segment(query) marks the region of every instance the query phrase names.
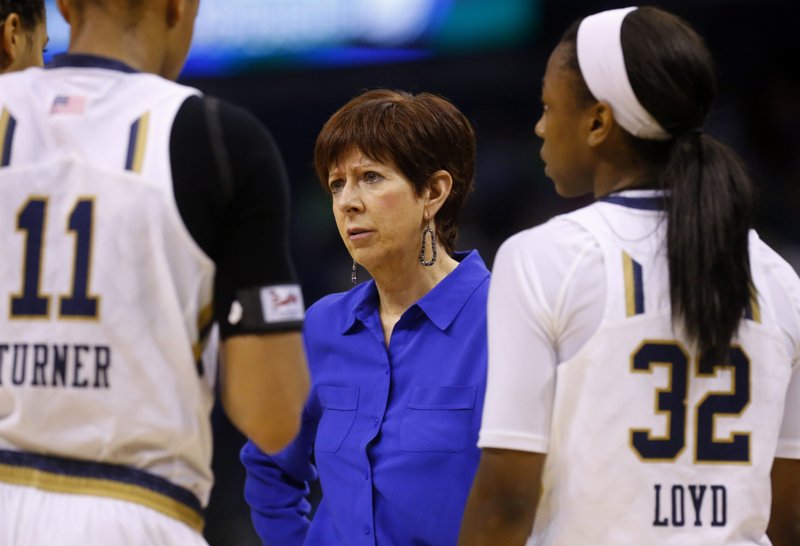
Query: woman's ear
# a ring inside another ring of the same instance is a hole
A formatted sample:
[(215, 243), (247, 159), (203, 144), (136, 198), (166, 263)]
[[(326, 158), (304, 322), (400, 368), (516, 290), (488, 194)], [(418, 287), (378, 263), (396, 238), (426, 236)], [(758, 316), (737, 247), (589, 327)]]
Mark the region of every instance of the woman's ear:
[(590, 123), (591, 123), (587, 139), (587, 144), (591, 147), (595, 147), (601, 144), (607, 140), (615, 124), (612, 110), (609, 104), (604, 101), (600, 101), (591, 107), (590, 113), (591, 117)]
[(424, 194), (425, 200), (425, 212), (428, 218), (433, 218), (443, 205), (449, 196), (453, 185), (453, 179), (449, 172), (442, 170), (438, 170), (432, 174)]

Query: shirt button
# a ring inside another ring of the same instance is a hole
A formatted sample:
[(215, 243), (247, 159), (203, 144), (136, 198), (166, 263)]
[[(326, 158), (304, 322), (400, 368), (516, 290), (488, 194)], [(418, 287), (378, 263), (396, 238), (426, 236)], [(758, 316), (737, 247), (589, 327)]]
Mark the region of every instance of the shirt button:
[(379, 418), (375, 418), (374, 421), (374, 426), (376, 427), (378, 426), (380, 421)]
[(365, 535), (369, 535), (371, 530), (370, 527), (371, 526), (365, 525), (363, 529)]

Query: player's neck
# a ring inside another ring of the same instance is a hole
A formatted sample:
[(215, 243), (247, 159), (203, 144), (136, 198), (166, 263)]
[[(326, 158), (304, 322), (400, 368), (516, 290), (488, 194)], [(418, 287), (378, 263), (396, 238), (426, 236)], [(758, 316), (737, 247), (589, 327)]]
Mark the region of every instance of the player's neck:
[(146, 26), (142, 25), (133, 29), (120, 29), (119, 24), (101, 19), (84, 22), (78, 30), (73, 29), (68, 52), (72, 54), (90, 54), (114, 59), (120, 61), (138, 71), (160, 74), (162, 70), (163, 60), (161, 42), (153, 31), (148, 32)]
[(655, 175), (652, 167), (632, 154), (621, 154), (608, 161), (600, 161), (594, 170), (593, 185), (595, 198), (599, 198), (608, 194), (630, 188), (645, 186), (650, 187), (656, 182)]

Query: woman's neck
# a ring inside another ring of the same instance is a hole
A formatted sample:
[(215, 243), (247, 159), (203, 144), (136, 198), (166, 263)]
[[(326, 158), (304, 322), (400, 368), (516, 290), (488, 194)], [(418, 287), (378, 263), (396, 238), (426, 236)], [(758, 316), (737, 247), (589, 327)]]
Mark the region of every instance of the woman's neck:
[(417, 262), (411, 262), (401, 269), (395, 268), (376, 271), (372, 276), (375, 282), (379, 298), (379, 312), (384, 332), (385, 343), (388, 347), (394, 326), (406, 310), (418, 301), (458, 266), (458, 262), (443, 251), (440, 258), (433, 266), (427, 267)]
[(401, 270), (396, 269), (379, 271), (373, 275), (379, 296), (381, 314), (399, 317), (407, 309), (426, 294), (458, 266), (458, 262), (447, 254), (442, 252), (439, 259), (433, 266), (427, 267), (416, 261)]

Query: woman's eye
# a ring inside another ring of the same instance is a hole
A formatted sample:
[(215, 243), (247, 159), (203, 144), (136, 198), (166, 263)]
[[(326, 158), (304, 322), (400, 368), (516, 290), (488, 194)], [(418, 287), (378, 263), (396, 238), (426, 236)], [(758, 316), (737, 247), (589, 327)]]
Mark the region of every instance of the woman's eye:
[(340, 180), (334, 180), (329, 183), (329, 186), (331, 193), (337, 193), (341, 191), (344, 186), (344, 181)]
[(364, 174), (364, 180), (369, 183), (373, 183), (379, 181), (382, 177), (377, 173), (373, 171), (369, 171)]

